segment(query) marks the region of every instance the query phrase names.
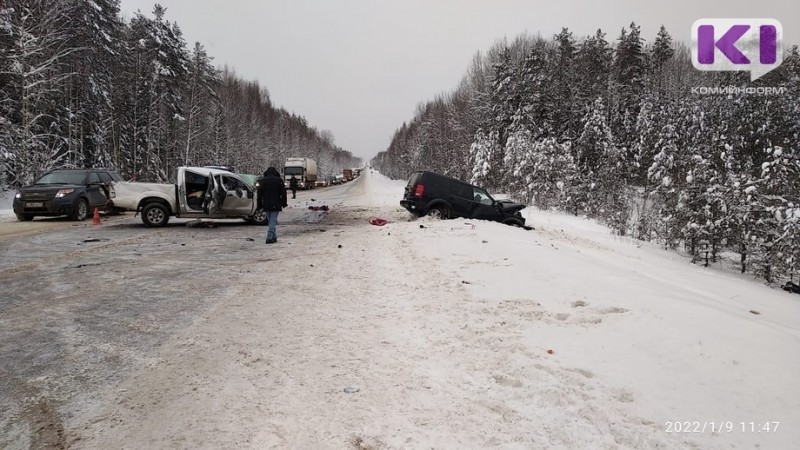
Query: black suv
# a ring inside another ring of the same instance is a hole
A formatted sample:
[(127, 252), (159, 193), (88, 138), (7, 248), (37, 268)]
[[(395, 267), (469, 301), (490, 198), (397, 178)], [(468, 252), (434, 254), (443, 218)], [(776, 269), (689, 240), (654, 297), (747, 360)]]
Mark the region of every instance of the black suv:
[(13, 201), (13, 209), (16, 216), (20, 221), (30, 221), (36, 216), (59, 216), (66, 215), (75, 220), (84, 220), (89, 217), (94, 208), (105, 209), (108, 198), (108, 189), (112, 181), (122, 181), (122, 177), (113, 170), (99, 169), (61, 169), (51, 171), (39, 178), (31, 185), (20, 188)]
[(446, 219), (458, 217), (491, 220), (514, 226), (524, 227), (525, 219), (520, 212), (526, 206), (506, 200), (498, 201), (493, 199), (486, 190), (462, 181), (450, 177), (427, 171), (419, 171), (412, 174), (406, 187), (404, 196), (400, 203), (405, 208), (413, 214), (421, 217), (427, 215), (438, 218)]

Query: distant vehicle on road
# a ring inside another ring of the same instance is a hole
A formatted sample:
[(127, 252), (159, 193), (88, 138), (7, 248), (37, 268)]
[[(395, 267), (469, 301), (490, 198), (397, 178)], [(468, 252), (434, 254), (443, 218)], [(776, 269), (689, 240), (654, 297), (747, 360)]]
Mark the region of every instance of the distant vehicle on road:
[(343, 169), (343, 178), (345, 182), (353, 180), (353, 173), (352, 169)]
[(112, 182), (122, 181), (122, 177), (115, 171), (106, 169), (61, 169), (50, 171), (36, 180), (33, 184), (20, 188), (17, 192), (13, 201), (13, 209), (18, 221), (29, 221), (38, 216), (68, 216), (72, 219), (80, 221), (87, 219), (95, 208), (106, 210), (109, 194), (109, 188)]
[(496, 200), (484, 189), (456, 179), (432, 172), (424, 171), (419, 171), (412, 174), (405, 189), (404, 196), (400, 203), (403, 207), (416, 216), (429, 216), (441, 219), (450, 219), (458, 217), (497, 221), (508, 225), (525, 227), (525, 219), (520, 212), (526, 206), (509, 200)]
[(311, 189), (314, 187), (317, 180), (317, 164), (313, 159), (301, 157), (296, 157), (294, 158), (288, 158), (284, 166), (283, 174), (286, 186), (288, 189), (292, 175), (298, 179), (298, 187), (301, 189)]

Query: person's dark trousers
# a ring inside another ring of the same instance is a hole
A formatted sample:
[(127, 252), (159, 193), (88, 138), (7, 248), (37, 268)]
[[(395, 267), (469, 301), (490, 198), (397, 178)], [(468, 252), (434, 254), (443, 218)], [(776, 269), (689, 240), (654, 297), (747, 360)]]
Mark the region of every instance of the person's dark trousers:
[(297, 190), (293, 189), (292, 190), (293, 197), (291, 198), (295, 199), (296, 197), (296, 191)]

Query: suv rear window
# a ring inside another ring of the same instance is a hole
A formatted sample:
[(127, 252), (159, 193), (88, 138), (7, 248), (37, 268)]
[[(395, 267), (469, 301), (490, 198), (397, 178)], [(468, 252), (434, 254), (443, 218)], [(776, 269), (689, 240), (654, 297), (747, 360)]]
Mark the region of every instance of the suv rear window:
[(418, 181), (422, 175), (422, 173), (420, 172), (414, 172), (409, 180), (408, 185), (409, 186), (414, 186)]

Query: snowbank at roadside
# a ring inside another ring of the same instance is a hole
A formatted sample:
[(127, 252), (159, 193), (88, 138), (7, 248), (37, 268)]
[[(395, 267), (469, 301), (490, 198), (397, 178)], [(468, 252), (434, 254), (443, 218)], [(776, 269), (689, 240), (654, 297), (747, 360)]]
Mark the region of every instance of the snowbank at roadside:
[(12, 189), (10, 191), (8, 188), (0, 189), (0, 218), (13, 218), (14, 216), (12, 203), (15, 195), (16, 191)]

